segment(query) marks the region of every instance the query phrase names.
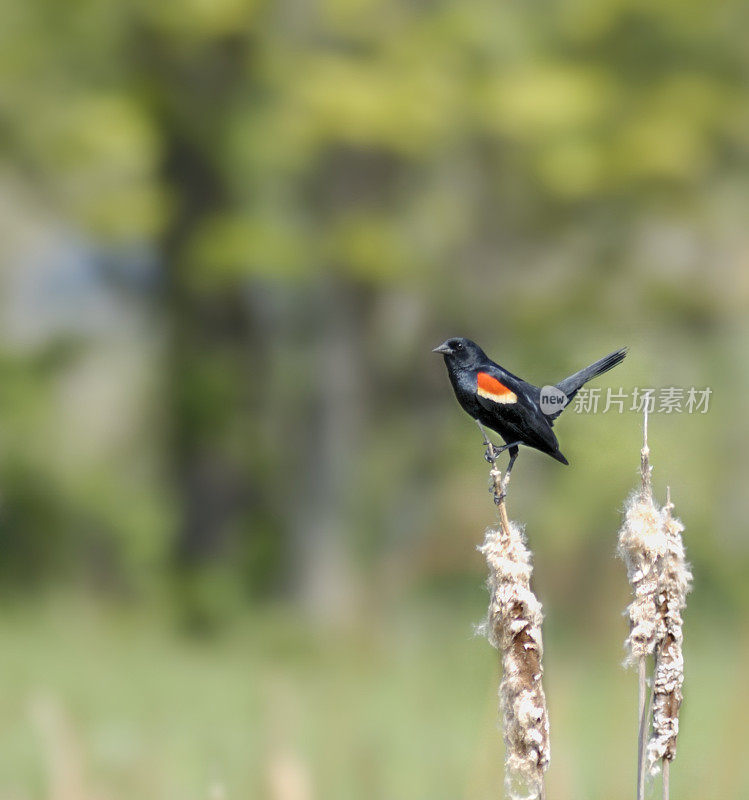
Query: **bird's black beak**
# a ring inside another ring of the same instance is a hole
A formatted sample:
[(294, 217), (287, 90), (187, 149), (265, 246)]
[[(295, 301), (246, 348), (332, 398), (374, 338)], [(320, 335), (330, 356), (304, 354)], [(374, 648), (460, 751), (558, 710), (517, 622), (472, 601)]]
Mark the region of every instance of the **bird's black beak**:
[(452, 348), (451, 348), (446, 341), (437, 347), (431, 352), (447, 355), (453, 352)]

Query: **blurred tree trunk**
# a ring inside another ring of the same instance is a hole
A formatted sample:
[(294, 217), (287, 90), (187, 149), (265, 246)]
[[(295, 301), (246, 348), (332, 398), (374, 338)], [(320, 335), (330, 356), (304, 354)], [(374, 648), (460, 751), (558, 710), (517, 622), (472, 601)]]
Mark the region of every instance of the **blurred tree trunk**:
[[(321, 279), (305, 341), (295, 345), (305, 352), (313, 340), (311, 384), (291, 388), (292, 397), (280, 397), (281, 404), (294, 418), (287, 427), (295, 431), (295, 441), (276, 443), (278, 452), (259, 459), (248, 451), (259, 446), (276, 410), (259, 414), (252, 394), (267, 390), (268, 374), (256, 362), (258, 353), (271, 336), (287, 341), (288, 319), (278, 319), (274, 330), (256, 328), (241, 280), (213, 284), (211, 264), (197, 263), (193, 237), (206, 223), (236, 209), (220, 160), (220, 143), (230, 114), (235, 111), (237, 86), (247, 93), (248, 45), (244, 36), (212, 41), (184, 55), (151, 33), (140, 39), (139, 47), (147, 51), (148, 82), (163, 143), (163, 178), (174, 206), (160, 245), (165, 282), (164, 311), (169, 324), (167, 363), (170, 452), (179, 518), (174, 545), (175, 562), (188, 577), (227, 553), (241, 533), (263, 524), (257, 520), (288, 520), (289, 582), (301, 603), (324, 616), (339, 616), (351, 598), (351, 570), (348, 547), (358, 529), (355, 471), (359, 457), (359, 433), (367, 418), (366, 364), (366, 315), (375, 291), (366, 281), (349, 280), (341, 270)], [(333, 148), (308, 187), (322, 228), (355, 205), (371, 206), (394, 176), (389, 157)], [(289, 494), (281, 497), (272, 488), (289, 458), (301, 463), (299, 482)], [(297, 452), (300, 433), (305, 452)], [(258, 460), (271, 469), (257, 470)]]
[(311, 394), (311, 411), (308, 427), (308, 450), (301, 454), (304, 490), (302, 501), (295, 503), (292, 515), (290, 577), (296, 593), (305, 606), (318, 616), (330, 619), (341, 619), (348, 615), (355, 597), (350, 549), (356, 542), (363, 520), (357, 518), (357, 499), (363, 488), (357, 484), (359, 460), (364, 457), (364, 444), (361, 437), (366, 424), (369, 406), (366, 388), (366, 333), (365, 322), (371, 297), (368, 291), (339, 278), (329, 278), (320, 289), (314, 302), (317, 323), (316, 338), (312, 349), (314, 382)]
[(179, 564), (193, 566), (220, 554), (226, 546), (228, 528), (241, 509), (243, 497), (241, 469), (226, 456), (226, 433), (234, 414), (242, 413), (241, 387), (247, 388), (248, 365), (244, 364), (244, 353), (249, 347), (250, 326), (246, 308), (236, 286), (213, 292), (198, 288), (187, 267), (186, 258), (191, 234), (210, 216), (214, 215), (223, 202), (221, 185), (216, 174), (202, 158), (201, 153), (176, 137), (167, 138), (165, 173), (168, 184), (174, 188), (179, 210), (164, 238), (162, 252), (166, 281), (165, 301), (169, 323), (168, 385), (171, 434), (171, 454), (181, 517), (175, 543), (175, 555)]
[[(156, 35), (140, 36), (141, 48), (147, 54), (148, 86), (154, 87), (155, 119), (159, 122), (163, 151), (162, 176), (174, 208), (159, 245), (164, 278), (163, 313), (168, 325), (166, 362), (169, 459), (178, 509), (178, 520), (173, 549), (174, 562), (184, 575), (199, 575), (201, 568), (226, 556), (249, 517), (252, 501), (260, 495), (251, 493), (251, 471), (249, 467), (251, 399), (252, 388), (249, 355), (253, 349), (254, 331), (240, 281), (213, 281), (211, 264), (197, 263), (192, 245), (195, 232), (230, 208), (231, 200), (216, 154), (224, 122), (232, 106), (232, 95), (244, 73), (248, 45), (243, 37), (228, 38), (203, 45), (198, 58), (193, 52), (181, 59)], [(184, 609), (200, 614), (201, 607)]]
[[(369, 319), (377, 297), (377, 282), (348, 274), (347, 264), (339, 264), (324, 272), (314, 298), (313, 377), (312, 391), (304, 387), (311, 400), (311, 413), (308, 419), (310, 450), (304, 454), (304, 496), (292, 511), (290, 578), (305, 606), (321, 617), (332, 619), (348, 617), (357, 598), (351, 550), (362, 540), (363, 528), (372, 520), (362, 519), (362, 499), (368, 490), (362, 483), (367, 443), (365, 434), (371, 417), (372, 395), (377, 394), (372, 377), (372, 363), (369, 352)], [(397, 160), (386, 152), (331, 144), (311, 173), (308, 190), (311, 197), (310, 210), (320, 230), (332, 230), (351, 213), (373, 214), (396, 184), (399, 173)]]

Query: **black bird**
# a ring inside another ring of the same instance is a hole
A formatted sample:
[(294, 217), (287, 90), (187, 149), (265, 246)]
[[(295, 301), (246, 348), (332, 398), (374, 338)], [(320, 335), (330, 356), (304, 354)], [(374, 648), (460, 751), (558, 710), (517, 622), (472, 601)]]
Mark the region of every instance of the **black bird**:
[[(494, 449), (495, 454), (509, 449), (510, 459), (506, 474), (507, 478), (517, 457), (520, 444), (540, 450), (566, 465), (568, 461), (560, 451), (557, 439), (552, 428), (555, 419), (585, 383), (616, 366), (626, 357), (626, 347), (615, 351), (551, 387), (540, 388), (523, 380), (489, 359), (481, 348), (473, 341), (463, 338), (450, 338), (432, 351), (442, 354), (457, 398), (463, 409), (476, 420), (484, 435), (485, 444), (489, 444), (483, 425), (498, 433), (506, 443), (503, 447)], [(491, 450), (487, 450), (487, 459), (493, 461)]]

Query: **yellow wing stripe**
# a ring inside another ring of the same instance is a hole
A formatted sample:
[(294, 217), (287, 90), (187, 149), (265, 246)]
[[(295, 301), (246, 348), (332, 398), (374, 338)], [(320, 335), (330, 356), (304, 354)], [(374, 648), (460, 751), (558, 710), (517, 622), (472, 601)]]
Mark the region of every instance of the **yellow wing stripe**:
[(478, 395), (498, 403), (507, 404), (511, 404), (517, 402), (517, 395), (511, 391), (501, 394), (496, 394), (485, 390), (479, 387), (478, 391)]

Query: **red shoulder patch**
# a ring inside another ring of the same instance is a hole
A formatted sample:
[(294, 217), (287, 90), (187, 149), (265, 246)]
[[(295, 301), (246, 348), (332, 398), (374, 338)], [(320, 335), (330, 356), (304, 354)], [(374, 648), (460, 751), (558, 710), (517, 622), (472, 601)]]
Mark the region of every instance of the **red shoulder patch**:
[(484, 372), (478, 372), (477, 377), (477, 391), (479, 395), (500, 403), (513, 403), (517, 401), (517, 397), (514, 392), (491, 375)]
[(510, 393), (511, 395), (511, 390), (494, 377), (487, 373), (483, 372), (479, 372), (477, 377), (479, 390), (499, 395)]

